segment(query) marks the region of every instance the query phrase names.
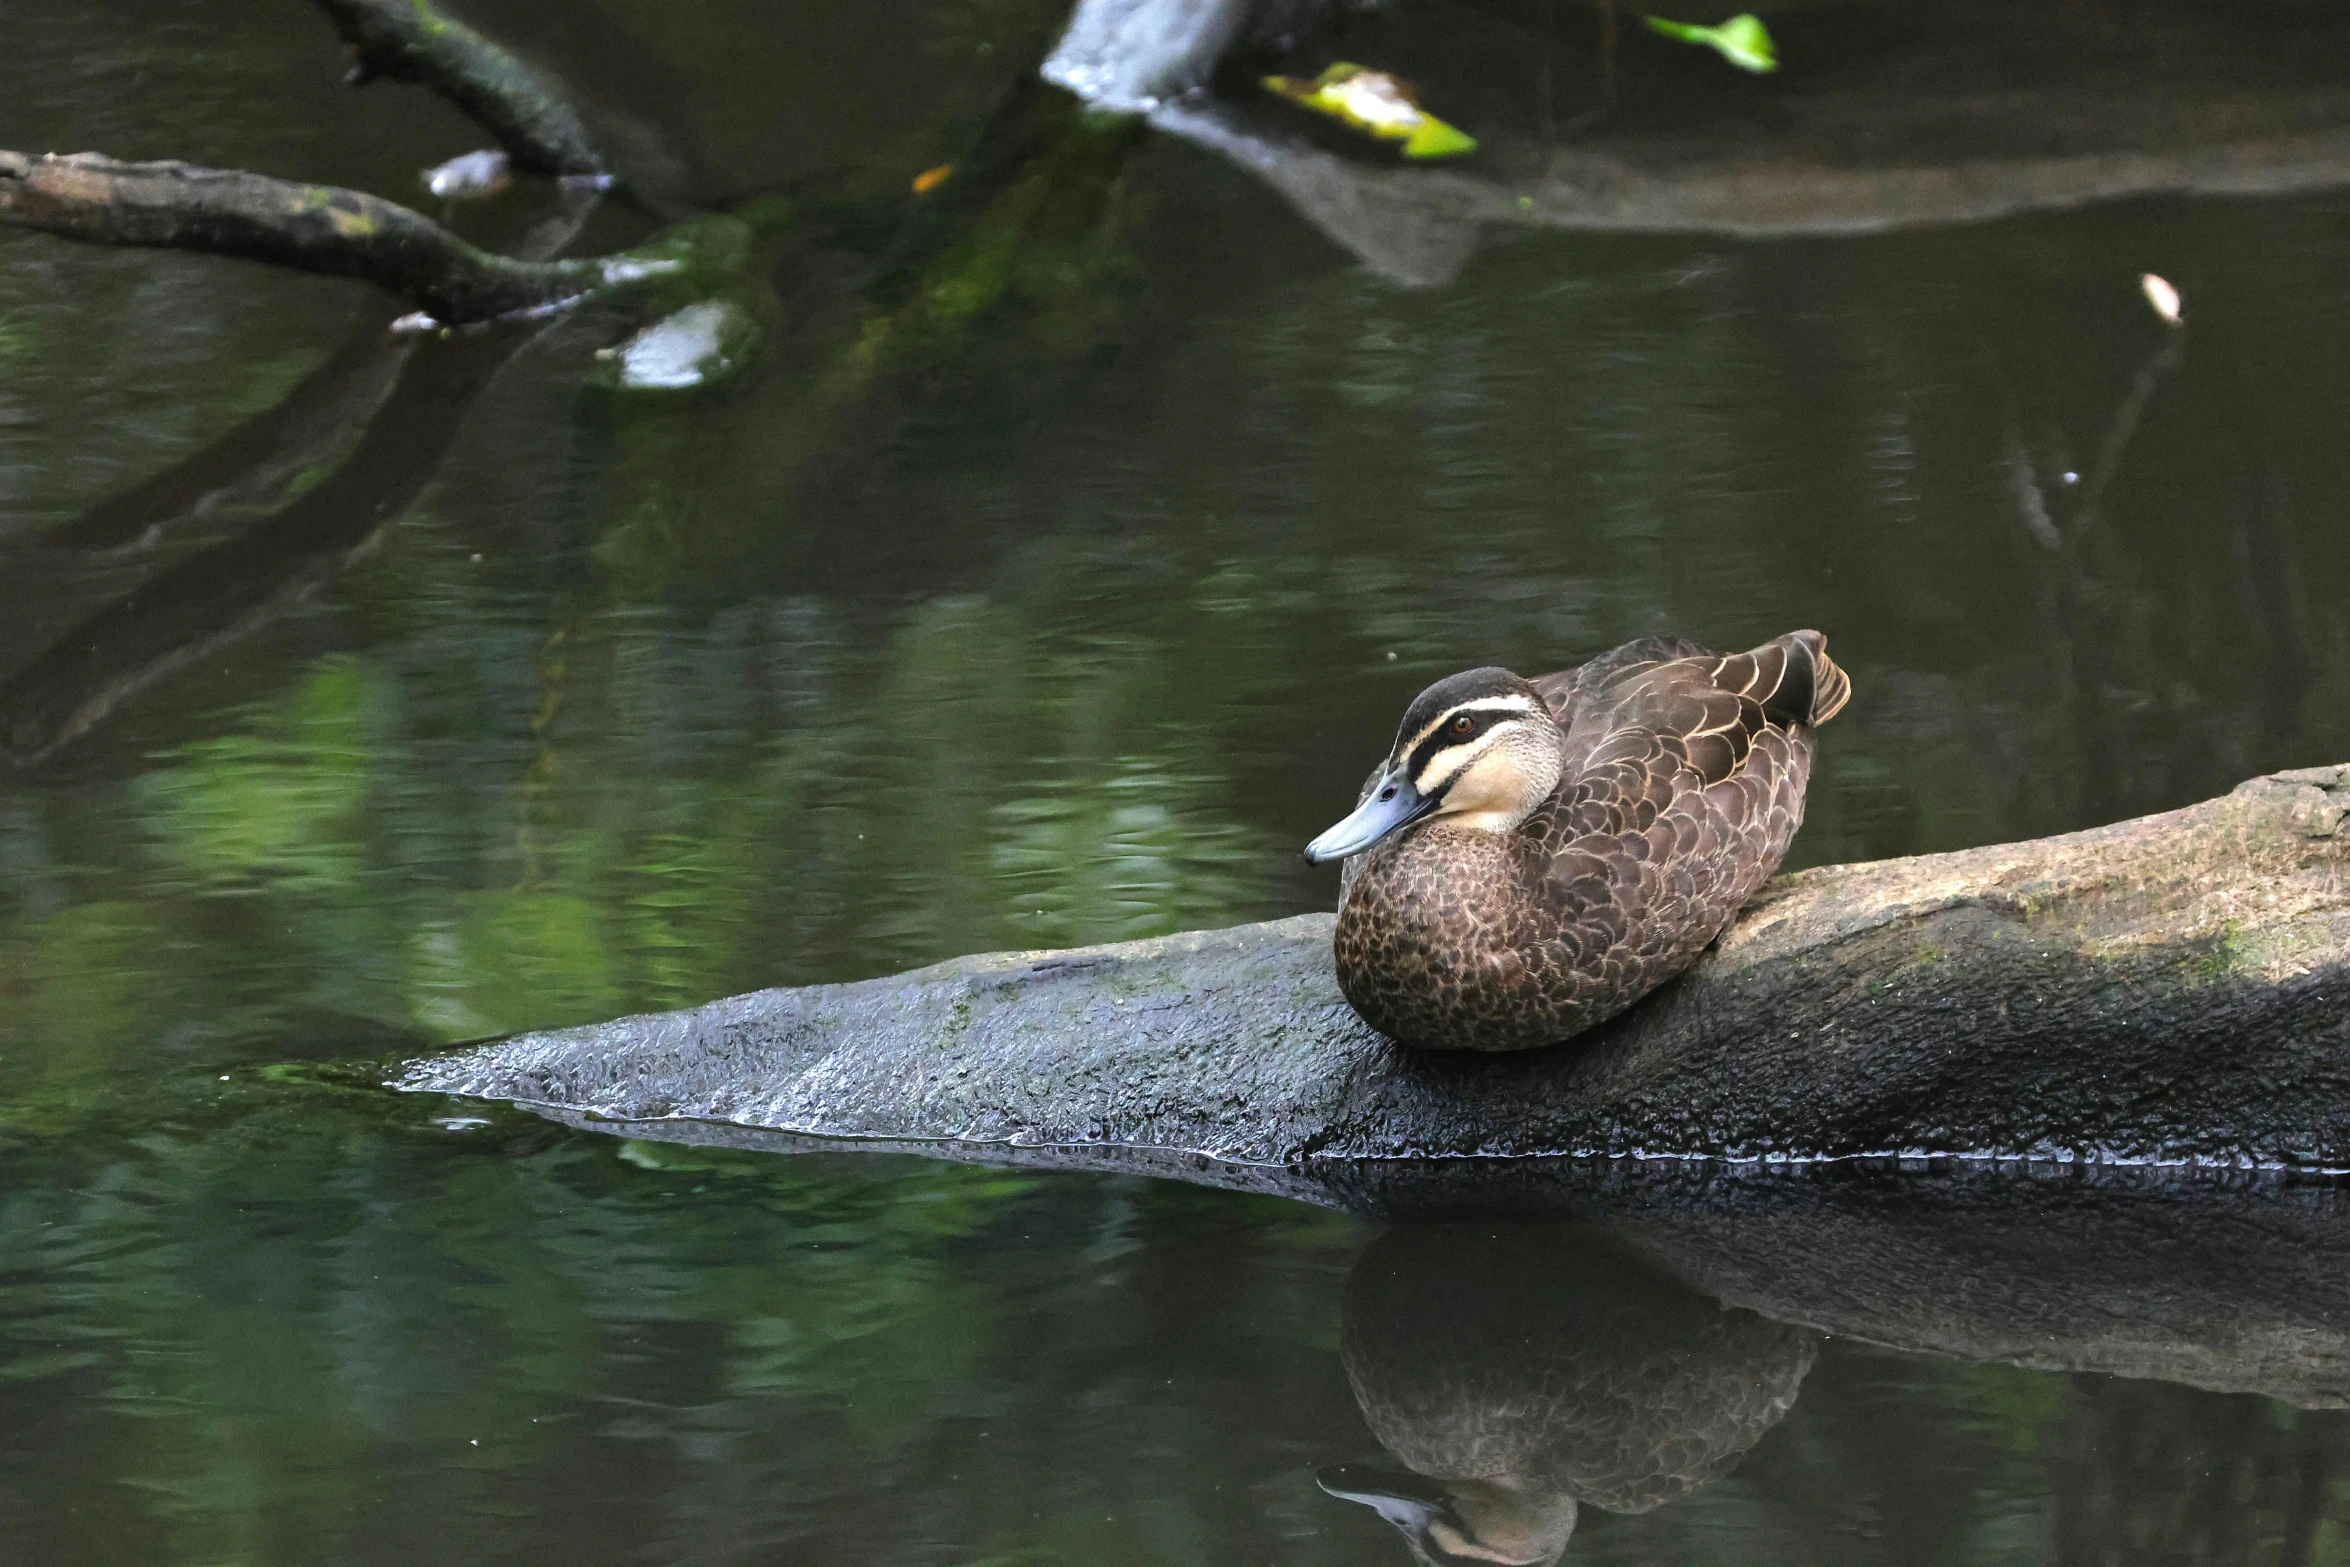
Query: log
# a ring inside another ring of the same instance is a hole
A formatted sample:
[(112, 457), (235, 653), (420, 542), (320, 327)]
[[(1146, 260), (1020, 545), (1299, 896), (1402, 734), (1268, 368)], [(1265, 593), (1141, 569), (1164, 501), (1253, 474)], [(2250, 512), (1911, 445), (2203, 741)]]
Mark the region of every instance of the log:
[(622, 257), (587, 260), (522, 261), (483, 252), (406, 207), (361, 192), (173, 161), (126, 163), (92, 153), (39, 156), (0, 149), (0, 218), (86, 243), (186, 249), (360, 279), (417, 304), (444, 324), (472, 323), (558, 305), (645, 275), (657, 265)]
[(2086, 832), (1962, 852), (1811, 870), (1774, 881), (1689, 974), (1615, 1021), (1564, 1046), (1499, 1058), (1407, 1050), (1371, 1032), (1336, 991), (1327, 914), (1089, 949), (971, 956), (894, 978), (753, 993), (683, 1012), (518, 1037), (408, 1063), (395, 1087), (519, 1102), (570, 1121), (681, 1141), (796, 1146), (796, 1138), (849, 1138), (973, 1159), (1140, 1170), (1363, 1207), (1365, 1187), (1452, 1180), (1499, 1159), (1661, 1157), (1793, 1162), (1884, 1155), (2350, 1170), (2350, 764), (2265, 776), (2200, 805)]

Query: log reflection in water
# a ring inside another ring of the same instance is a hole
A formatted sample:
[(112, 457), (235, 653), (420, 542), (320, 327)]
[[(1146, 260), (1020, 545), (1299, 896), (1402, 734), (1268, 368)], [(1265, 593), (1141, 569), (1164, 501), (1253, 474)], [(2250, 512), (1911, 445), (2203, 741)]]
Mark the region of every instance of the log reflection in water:
[[(387, 394), (376, 387), (380, 364), (336, 376), (346, 395), (340, 432), (314, 413), (301, 426), (322, 449), (336, 446), (364, 427), (343, 466), (292, 502), (233, 537), (182, 559), (78, 623), (0, 684), (0, 752), (23, 766), (42, 761), (98, 724), (118, 703), (229, 643), (255, 632), (325, 586), (408, 510), (434, 477), (474, 397), (533, 331), (517, 327), (417, 347), (387, 346), (383, 351), (398, 379)], [(252, 473), (267, 472), (279, 446), (264, 443)], [(187, 475), (204, 463), (201, 456), (172, 471)], [(252, 427), (233, 432), (226, 445), (241, 441)], [(160, 506), (146, 514), (163, 521)]]
[[(1320, 134), (1254, 96), (1174, 92), (1207, 77), (1202, 58), (1242, 37), (1299, 31), (1291, 6), (1203, 8), (1164, 0), (1092, 0), (1046, 73), (1103, 106), (1146, 110), (1157, 129), (1211, 151), (1265, 181), (1328, 237), (1394, 284), (1432, 287), (1453, 281), (1489, 231), (1518, 228), (1820, 236), (1961, 223), (2150, 195), (2268, 195), (2336, 188), (2350, 180), (2350, 99), (2323, 68), (2346, 38), (2340, 14), (2280, 7), (2254, 17), (2189, 2), (2135, 7), (2124, 51), (2105, 7), (1984, 0), (1818, 9), (1772, 18), (1788, 71), (1738, 82), (1638, 33), (1589, 62), (1592, 101), (1545, 106), (1533, 123), (1518, 123), (1493, 83), (1510, 80), (1528, 49), (1585, 48), (1580, 16), (1566, 40), (1548, 37), (1558, 18), (1511, 3), (1491, 6), (1516, 21), (1481, 42), (1457, 24), (1448, 50), (1426, 45), (1424, 86), (1463, 107), (1485, 150), (1465, 168), (1406, 167)], [(1412, 40), (1381, 34), (1382, 62), (1417, 74)], [(1588, 130), (1561, 140), (1551, 125), (1560, 107)], [(1135, 56), (1114, 66), (1101, 57), (1113, 38)]]
[(1562, 1555), (1583, 1504), (1618, 1513), (1644, 1512), (1700, 1488), (1730, 1470), (1792, 1407), (1815, 1353), (1815, 1335), (1713, 1301), (1636, 1262), (1585, 1228), (1550, 1225), (1451, 1225), (1392, 1229), (1365, 1252), (1350, 1274), (1342, 1311), (1342, 1357), (1369, 1428), (1407, 1473), (1348, 1464), (1323, 1471), (1321, 1484), (1334, 1495), (1372, 1506), (1400, 1529), (1421, 1561), (1548, 1564)]
[(370, 311), (321, 366), (282, 399), (192, 455), (42, 535), (41, 543), (52, 548), (118, 554), (148, 551), (176, 527), (216, 513), (266, 509), (282, 502), (301, 478), (349, 444), (393, 392), (413, 343), (387, 336), (383, 315)]

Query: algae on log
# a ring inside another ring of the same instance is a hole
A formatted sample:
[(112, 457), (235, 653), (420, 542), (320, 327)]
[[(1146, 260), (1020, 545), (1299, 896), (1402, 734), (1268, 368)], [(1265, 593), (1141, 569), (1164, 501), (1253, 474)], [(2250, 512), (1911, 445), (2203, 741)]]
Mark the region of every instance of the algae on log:
[(1545, 1156), (1832, 1157), (1888, 1153), (2350, 1168), (2350, 765), (2265, 776), (2201, 805), (2062, 837), (1939, 855), (1818, 869), (1775, 880), (1689, 974), (1619, 1019), (1564, 1046), (1510, 1056), (1407, 1051), (1362, 1025), (1336, 991), (1326, 914), (1083, 950), (974, 956), (888, 979), (752, 993), (688, 1011), (508, 1039), (408, 1064), (395, 1086), (520, 1102), (573, 1121), (682, 1141), (775, 1144), (806, 1136), (869, 1139), (956, 1157), (1138, 1170), (1312, 1197), (1318, 1183), (1360, 1181), (1360, 1161), (1408, 1161), (1430, 1175), (1461, 1160)]

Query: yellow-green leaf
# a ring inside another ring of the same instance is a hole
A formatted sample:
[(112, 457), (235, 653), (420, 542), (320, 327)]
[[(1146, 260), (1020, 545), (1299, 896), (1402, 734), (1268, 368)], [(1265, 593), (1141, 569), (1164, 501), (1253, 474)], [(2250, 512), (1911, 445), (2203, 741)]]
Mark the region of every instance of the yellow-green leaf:
[(1778, 68), (1775, 45), (1762, 21), (1752, 14), (1741, 14), (1713, 27), (1681, 23), (1650, 15), (1644, 19), (1653, 30), (1683, 42), (1710, 47), (1735, 66), (1751, 72), (1766, 73)]
[(1300, 105), (1384, 140), (1400, 142), (1405, 156), (1418, 159), (1460, 155), (1476, 149), (1476, 140), (1421, 108), (1413, 89), (1391, 74), (1340, 61), (1310, 80), (1281, 76), (1263, 78), (1266, 88)]

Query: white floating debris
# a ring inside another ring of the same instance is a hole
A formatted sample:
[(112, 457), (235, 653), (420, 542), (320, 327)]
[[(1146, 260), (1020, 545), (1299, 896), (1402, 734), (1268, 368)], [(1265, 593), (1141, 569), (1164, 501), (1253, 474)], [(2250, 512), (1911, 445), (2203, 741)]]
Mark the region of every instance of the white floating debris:
[(690, 389), (711, 383), (739, 367), (759, 333), (756, 324), (740, 306), (714, 299), (690, 305), (640, 331), (610, 354), (605, 373), (614, 385), (626, 390), (657, 391)]
[(2176, 327), (2183, 324), (2181, 296), (2173, 285), (2159, 275), (2149, 272), (2141, 276), (2141, 288), (2149, 303), (2166, 325)]
[(624, 256), (607, 259), (602, 266), (603, 281), (611, 287), (646, 281), (658, 277), (677, 274), (684, 270), (685, 263), (681, 259), (661, 257), (647, 258)]
[(423, 182), (433, 196), (446, 200), (482, 199), (500, 193), (512, 183), (511, 159), (504, 151), (484, 149), (455, 157), (423, 173)]

